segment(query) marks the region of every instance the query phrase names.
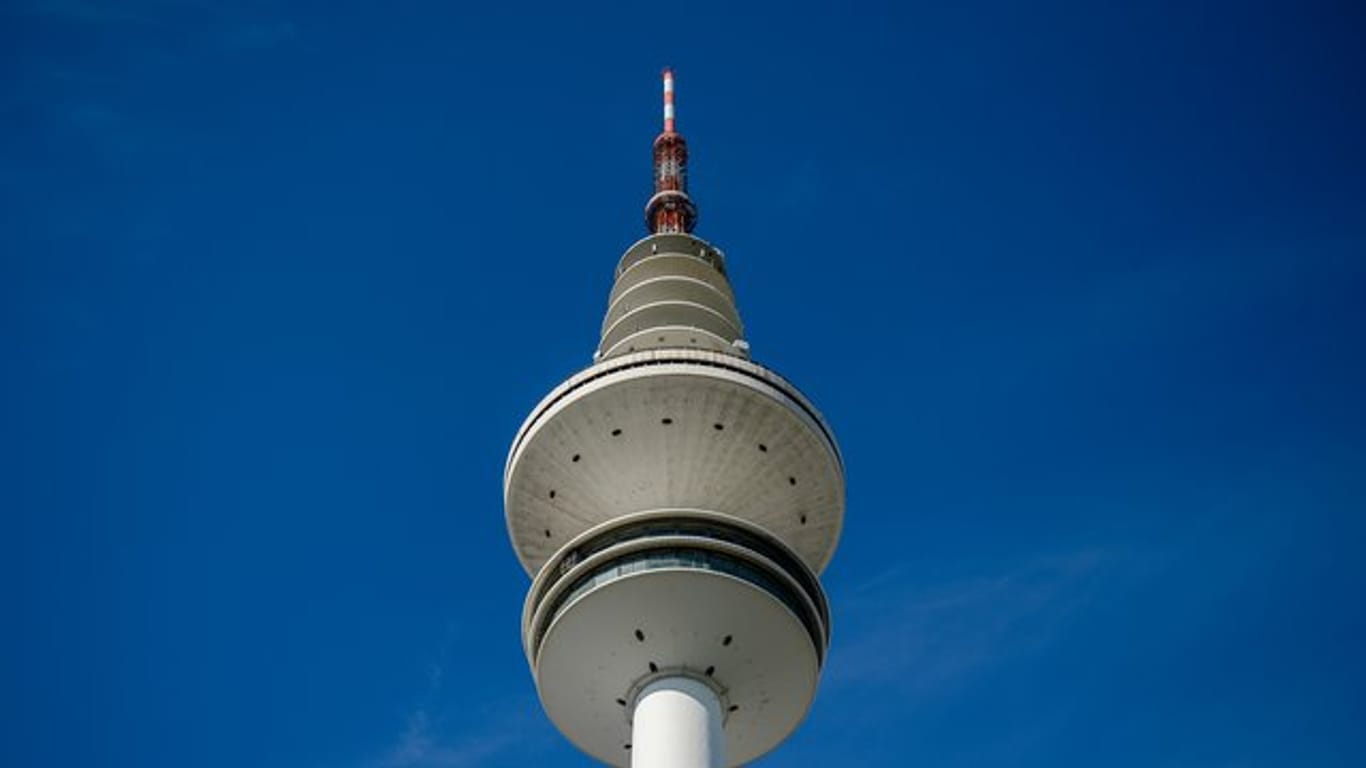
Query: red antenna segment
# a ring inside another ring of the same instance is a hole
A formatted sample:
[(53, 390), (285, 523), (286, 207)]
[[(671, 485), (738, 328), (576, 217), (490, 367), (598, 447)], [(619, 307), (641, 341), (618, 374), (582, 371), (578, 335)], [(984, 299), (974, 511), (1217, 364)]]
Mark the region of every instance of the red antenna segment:
[(663, 70), (664, 123), (663, 132), (655, 139), (653, 147), (654, 167), (654, 194), (647, 203), (645, 213), (647, 228), (653, 234), (691, 232), (697, 220), (697, 210), (687, 193), (687, 177), (686, 170), (688, 153), (686, 142), (675, 130), (674, 81), (672, 69)]

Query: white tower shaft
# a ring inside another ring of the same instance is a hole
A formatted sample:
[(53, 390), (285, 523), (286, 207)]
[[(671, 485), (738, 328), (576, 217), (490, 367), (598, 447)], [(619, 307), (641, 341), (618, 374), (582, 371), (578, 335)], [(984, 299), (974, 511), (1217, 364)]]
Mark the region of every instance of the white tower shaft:
[(647, 685), (638, 696), (634, 711), (632, 730), (631, 768), (719, 768), (724, 765), (721, 705), (716, 693), (706, 684), (688, 677), (676, 676), (662, 678)]

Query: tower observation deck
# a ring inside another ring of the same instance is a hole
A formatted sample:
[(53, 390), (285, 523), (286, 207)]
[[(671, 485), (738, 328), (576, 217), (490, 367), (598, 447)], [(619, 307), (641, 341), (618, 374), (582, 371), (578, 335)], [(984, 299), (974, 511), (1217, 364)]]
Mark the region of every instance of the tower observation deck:
[(836, 549), (845, 509), (842, 460), (830, 429), (814, 406), (784, 378), (752, 361), (721, 250), (692, 235), (698, 212), (687, 192), (687, 144), (675, 128), (672, 72), (664, 71), (664, 129), (654, 142), (654, 193), (644, 209), (648, 235), (628, 248), (617, 264), (594, 363), (557, 387), (532, 410), (513, 441), (504, 476), (506, 523), (516, 553), (533, 581), (522, 612), (523, 645), (545, 710), (558, 729), (583, 752), (607, 764), (640, 768), (714, 768), (750, 762), (774, 749), (800, 724), (813, 699), (829, 642), (830, 614), (818, 576)]

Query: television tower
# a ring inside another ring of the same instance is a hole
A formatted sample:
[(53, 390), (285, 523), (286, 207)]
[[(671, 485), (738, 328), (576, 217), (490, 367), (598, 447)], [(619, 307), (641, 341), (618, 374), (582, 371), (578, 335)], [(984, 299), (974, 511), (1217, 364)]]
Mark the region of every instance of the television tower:
[(750, 762), (774, 749), (799, 725), (811, 704), (829, 642), (830, 614), (818, 574), (834, 554), (845, 510), (843, 466), (831, 431), (812, 404), (781, 376), (751, 361), (721, 250), (692, 235), (698, 212), (687, 192), (687, 144), (675, 130), (673, 73), (664, 70), (664, 131), (654, 140), (654, 193), (644, 209), (648, 235), (627, 249), (618, 263), (594, 363), (557, 387), (533, 409), (514, 439), (505, 469), (504, 495), (508, 532), (521, 562), (533, 579), (522, 617), (523, 644), (545, 710), (558, 729), (583, 752), (606, 764), (639, 768), (716, 768)]

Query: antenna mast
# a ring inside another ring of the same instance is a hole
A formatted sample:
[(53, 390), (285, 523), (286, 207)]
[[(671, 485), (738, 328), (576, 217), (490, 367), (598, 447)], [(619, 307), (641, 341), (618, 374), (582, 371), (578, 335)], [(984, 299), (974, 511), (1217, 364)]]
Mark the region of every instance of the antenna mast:
[(663, 72), (663, 131), (655, 140), (653, 146), (654, 174), (654, 193), (645, 207), (646, 228), (653, 234), (670, 233), (688, 233), (692, 231), (697, 219), (697, 210), (687, 193), (687, 166), (688, 152), (685, 140), (675, 129), (674, 82), (672, 70), (667, 68)]

